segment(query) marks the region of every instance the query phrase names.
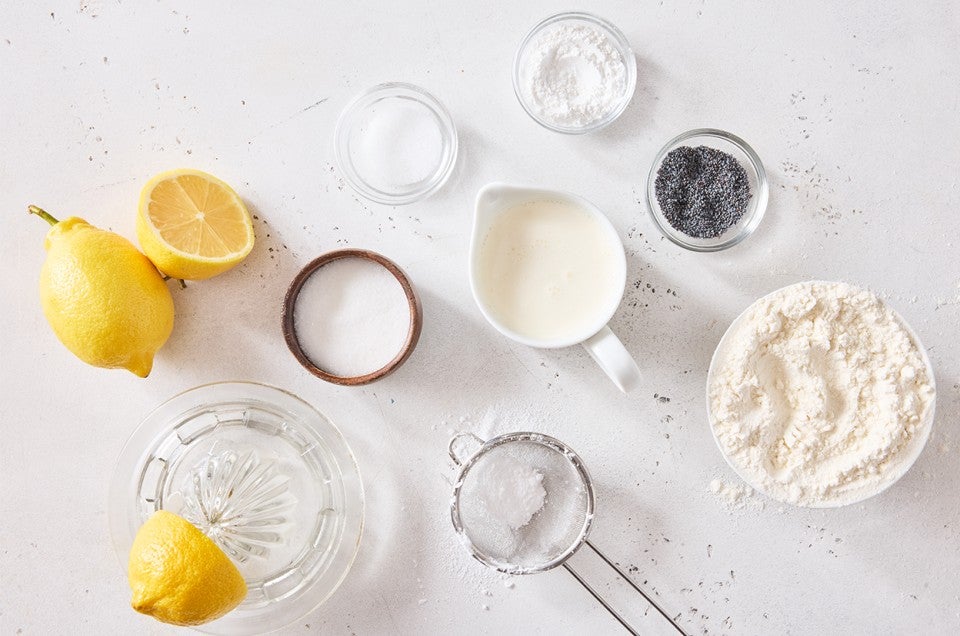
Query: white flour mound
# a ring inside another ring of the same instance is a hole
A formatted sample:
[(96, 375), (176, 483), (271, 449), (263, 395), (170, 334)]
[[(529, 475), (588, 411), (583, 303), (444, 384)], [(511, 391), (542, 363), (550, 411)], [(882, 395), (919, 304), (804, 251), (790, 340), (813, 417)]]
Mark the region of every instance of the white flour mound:
[(896, 315), (874, 294), (843, 283), (807, 282), (790, 286), (754, 303), (728, 336), (716, 362), (708, 387), (711, 423), (722, 450), (752, 486), (781, 501), (802, 506), (840, 505), (877, 493), (901, 475), (927, 435), (935, 396), (934, 383), (920, 350)]

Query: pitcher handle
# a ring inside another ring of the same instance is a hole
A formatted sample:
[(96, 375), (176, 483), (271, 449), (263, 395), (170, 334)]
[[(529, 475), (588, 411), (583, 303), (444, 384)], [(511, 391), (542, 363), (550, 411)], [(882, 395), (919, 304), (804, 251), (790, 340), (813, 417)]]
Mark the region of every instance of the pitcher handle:
[(602, 329), (582, 343), (585, 349), (601, 368), (623, 393), (628, 393), (639, 385), (640, 377), (640, 370), (633, 358), (621, 342), (608, 326), (604, 326)]

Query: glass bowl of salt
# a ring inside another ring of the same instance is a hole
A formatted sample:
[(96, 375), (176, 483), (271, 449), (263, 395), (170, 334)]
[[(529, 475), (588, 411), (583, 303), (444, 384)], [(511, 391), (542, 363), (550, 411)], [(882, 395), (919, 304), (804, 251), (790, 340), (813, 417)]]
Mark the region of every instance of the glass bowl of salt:
[(423, 199), (437, 191), (452, 173), (458, 153), (458, 138), (453, 119), (441, 102), (425, 90), (412, 84), (394, 82), (377, 85), (358, 95), (343, 111), (338, 121), (335, 134), (335, 156), (344, 178), (358, 193), (375, 202), (391, 205), (409, 204)]
[(359, 249), (343, 249), (326, 253), (307, 264), (292, 281), (284, 301), (282, 328), (287, 345), (299, 362), (314, 375), (328, 382), (346, 386), (363, 385), (381, 379), (398, 369), (411, 355), (419, 339), (422, 327), (422, 305), (408, 277), (394, 262), (375, 252)]

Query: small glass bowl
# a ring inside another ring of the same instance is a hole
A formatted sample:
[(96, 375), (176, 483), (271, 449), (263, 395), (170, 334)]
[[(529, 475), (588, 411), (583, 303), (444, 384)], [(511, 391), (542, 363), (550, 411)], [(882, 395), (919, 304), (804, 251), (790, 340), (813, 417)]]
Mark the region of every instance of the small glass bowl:
[[(543, 127), (556, 132), (567, 134), (582, 134), (598, 130), (610, 124), (620, 116), (630, 102), (635, 91), (637, 78), (636, 60), (627, 38), (616, 26), (600, 17), (585, 12), (564, 12), (544, 19), (530, 30), (521, 42), (515, 55), (513, 73), (513, 85), (515, 94), (522, 107), (531, 118)], [(586, 24), (600, 30), (616, 47), (624, 61), (627, 73), (627, 85), (621, 100), (615, 107), (602, 118), (580, 127), (558, 126), (539, 117), (528, 102), (521, 87), (521, 76), (523, 72), (523, 63), (529, 51), (529, 47), (544, 30), (559, 24)]]
[[(415, 85), (404, 83), (385, 83), (373, 87), (360, 94), (343, 110), (338, 121), (335, 134), (335, 154), (338, 165), (345, 179), (358, 193), (375, 202), (391, 205), (409, 204), (423, 199), (435, 192), (444, 184), (452, 172), (458, 154), (458, 139), (454, 122), (443, 104), (425, 90)], [(371, 117), (378, 109), (402, 106), (412, 102), (427, 109), (435, 119), (441, 138), (441, 151), (435, 167), (425, 176), (413, 182), (401, 184), (378, 183), (373, 174), (363, 174), (363, 166), (358, 166), (354, 146), (357, 134), (363, 132)]]
[[(752, 234), (762, 220), (768, 202), (769, 190), (764, 168), (758, 155), (744, 140), (730, 133), (718, 129), (702, 128), (688, 131), (673, 138), (663, 146), (653, 162), (647, 179), (647, 203), (654, 221), (664, 236), (681, 247), (698, 252), (710, 252), (723, 250), (738, 244)], [(689, 236), (671, 226), (664, 214), (656, 198), (655, 181), (662, 162), (668, 153), (680, 146), (708, 146), (732, 155), (743, 167), (747, 173), (751, 195), (746, 211), (737, 223), (719, 236), (712, 238), (697, 238)]]

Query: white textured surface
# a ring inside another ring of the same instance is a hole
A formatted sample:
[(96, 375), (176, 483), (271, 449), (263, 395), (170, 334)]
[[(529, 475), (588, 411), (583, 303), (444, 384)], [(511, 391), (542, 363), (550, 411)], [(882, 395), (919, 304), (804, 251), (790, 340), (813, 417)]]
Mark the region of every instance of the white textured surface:
[[(466, 427), (483, 435), (528, 427), (558, 436), (583, 455), (599, 488), (594, 538), (694, 634), (955, 633), (960, 629), (959, 541), (960, 290), (957, 114), (960, 98), (956, 45), (960, 16), (950, 3), (669, 3), (599, 2), (592, 9), (622, 27), (638, 54), (639, 80), (635, 100), (614, 126), (588, 137), (566, 137), (543, 130), (526, 116), (512, 95), (510, 73), (514, 48), (531, 24), (567, 6), (553, 3), (229, 3), (156, 3), (77, 0), (0, 6), (0, 210), (2, 436), (0, 454), (0, 633), (174, 633), (126, 609), (128, 588), (107, 536), (107, 482), (122, 443), (145, 412), (178, 391), (205, 382), (242, 377), (284, 386), (317, 405), (339, 424), (358, 455), (368, 494), (367, 529), (356, 568), (330, 602), (292, 627), (289, 633), (616, 633), (617, 624), (562, 570), (518, 580), (510, 588), (469, 558), (453, 539), (447, 508), (452, 470), (445, 453), (449, 430)], [(785, 284), (813, 278), (846, 280), (882, 293), (919, 334), (931, 354), (939, 389), (937, 420), (929, 447), (902, 481), (878, 498), (846, 509), (818, 511), (751, 505), (734, 510), (708, 489), (713, 478), (736, 483), (709, 436), (703, 389), (709, 357), (727, 324), (755, 298)], [(178, 312), (176, 331), (147, 379), (85, 367), (56, 342), (41, 314), (35, 288), (45, 228), (24, 210), (30, 202), (133, 236), (138, 188), (155, 172), (181, 164), (207, 169), (234, 185), (255, 211), (258, 245), (243, 266), (216, 279), (173, 290)], [(579, 348), (544, 352), (512, 344), (485, 323), (470, 298), (465, 269), (470, 207), (478, 187), (503, 178), (574, 190), (607, 211), (629, 251), (628, 291), (612, 326), (639, 361), (646, 380), (635, 394), (624, 398)], [(309, 376), (286, 350), (278, 327), (283, 293), (297, 269), (321, 251), (345, 245), (379, 250), (405, 267), (422, 294), (426, 321), (419, 348), (399, 373), (365, 389), (336, 388)], [(462, 157), (447, 187), (425, 203), (394, 209), (364, 203), (345, 186), (332, 165), (331, 137), (338, 111), (361, 89), (388, 79), (420, 83), (446, 103), (460, 127)], [(641, 203), (646, 171), (659, 145), (678, 132), (706, 124), (744, 136), (764, 159), (772, 185), (771, 208), (754, 237), (724, 254), (687, 253), (660, 238)]]

